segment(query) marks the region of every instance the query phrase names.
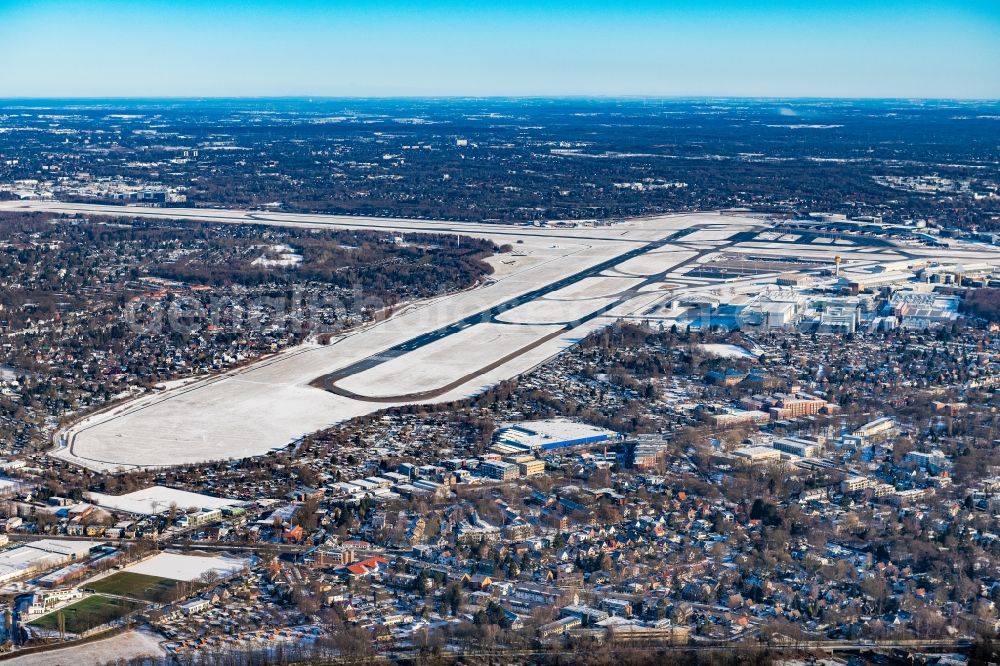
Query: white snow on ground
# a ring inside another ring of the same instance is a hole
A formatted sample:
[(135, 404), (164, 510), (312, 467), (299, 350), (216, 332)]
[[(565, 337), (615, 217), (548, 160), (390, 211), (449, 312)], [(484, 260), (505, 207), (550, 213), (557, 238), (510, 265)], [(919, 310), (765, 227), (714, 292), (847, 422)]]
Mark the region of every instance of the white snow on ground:
[(513, 273), (521, 271), (538, 265), (547, 259), (545, 254), (537, 254), (533, 252), (525, 253), (519, 250), (514, 250), (513, 252), (493, 255), (483, 261), (493, 267), (493, 273), (489, 276), (493, 279), (497, 279), (505, 277)]
[(615, 317), (627, 317), (640, 318), (644, 315), (656, 304), (664, 301), (667, 297), (663, 294), (646, 292), (633, 297), (625, 301), (621, 304), (609, 310), (604, 316), (605, 324), (613, 323)]
[(736, 234), (746, 230), (749, 227), (740, 227), (732, 225), (728, 225), (723, 228), (710, 228), (700, 229), (688, 234), (683, 237), (683, 241), (705, 241), (726, 240)]
[(200, 379), (197, 377), (183, 377), (177, 379), (164, 381), (154, 386), (158, 390), (164, 390), (173, 389), (195, 383)]
[[(77, 425), (74, 431), (78, 433), (73, 450), (63, 447), (52, 455), (95, 469), (111, 469), (123, 466), (161, 466), (260, 455), (328, 425), (373, 411), (365, 405), (311, 387), (289, 383), (298, 376), (307, 381), (325, 373), (322, 361), (315, 364), (305, 377), (299, 374), (276, 378), (276, 384), (266, 383), (283, 367), (291, 373), (301, 372), (302, 359), (292, 357), (277, 367), (262, 367), (243, 375), (228, 375), (221, 379), (203, 382), (188, 392), (176, 392), (133, 403), (124, 411), (99, 416)], [(316, 359), (321, 348), (315, 347), (316, 354), (304, 353), (306, 359)]]
[(709, 354), (723, 358), (755, 358), (754, 355), (744, 348), (733, 344), (706, 343), (704, 344), (699, 344), (698, 347)]
[(524, 324), (569, 323), (589, 314), (610, 303), (615, 299), (608, 298), (600, 298), (571, 301), (557, 301), (541, 298), (516, 307), (498, 316), (497, 320), (505, 322)]
[(639, 291), (641, 293), (654, 292), (658, 292), (676, 289), (680, 287), (677, 283), (655, 282), (641, 287)]
[(642, 278), (606, 277), (587, 277), (547, 295), (547, 298), (557, 300), (588, 298), (593, 298), (616, 295), (642, 282)]
[[(510, 265), (503, 264), (503, 254), (492, 285), (424, 302), (387, 321), (344, 336), (328, 347), (305, 345), (261, 361), (242, 370), (146, 396), (73, 427), (78, 434), (72, 454), (64, 448), (56, 456), (100, 470), (124, 465), (143, 466), (169, 465), (260, 454), (324, 427), (389, 405), (349, 400), (308, 386), (309, 381), (379, 351), (559, 279), (634, 248), (635, 242), (659, 240), (676, 230), (707, 222), (746, 225), (748, 220), (709, 214), (681, 215), (630, 221), (606, 227), (563, 230), (527, 228), (513, 225), (488, 225), (266, 213), (266, 220), (248, 218), (246, 212), (163, 209), (127, 209), (128, 215), (223, 222), (256, 222), (301, 227), (361, 228), (460, 233), (515, 245), (515, 253), (527, 253)], [(445, 401), (470, 395), (535, 366), (618, 316), (643, 318), (661, 295), (651, 291), (584, 325), (559, 336), (434, 400)], [(563, 290), (562, 298), (599, 298), (635, 285), (639, 280), (593, 277)], [(757, 242), (724, 250), (769, 255), (831, 257), (832, 248)], [(89, 214), (122, 214), (122, 209), (43, 202), (0, 202), (0, 209), (72, 210)], [(876, 248), (836, 249), (848, 261), (880, 262), (899, 254)], [(966, 250), (947, 250), (948, 256), (994, 260), (996, 255)], [(715, 285), (684, 287), (684, 294), (717, 289)], [(925, 253), (938, 259), (943, 251), (928, 248)], [(668, 246), (647, 256), (676, 250)]]
[[(513, 251), (490, 260), (497, 269), (486, 286), (425, 301), (388, 320), (336, 338), (330, 346), (306, 344), (262, 360), (242, 369), (149, 395), (75, 423), (52, 455), (95, 469), (172, 465), (259, 455), (285, 445), (306, 434), (390, 405), (352, 400), (309, 386), (310, 381), (388, 348), (625, 253), (641, 243), (660, 240), (677, 231), (697, 225), (758, 225), (759, 221), (713, 213), (667, 215), (597, 227), (553, 228), (512, 225), (203, 209), (161, 209), (47, 202), (0, 202), (0, 210), (28, 210), (116, 216), (127, 215), (165, 219), (183, 219), (223, 223), (249, 223), (300, 228), (332, 228), (463, 234), (513, 246)], [(529, 369), (612, 320), (605, 315), (539, 346), (436, 399), (440, 401), (472, 394)], [(598, 298), (620, 292), (640, 282), (634, 278), (593, 278), (567, 288), (560, 296), (567, 299)], [(475, 370), (479, 359), (470, 354), (461, 374), (454, 368), (456, 377)], [(614, 309), (625, 314), (645, 304), (636, 302)], [(509, 325), (511, 331), (525, 326)]]
[(140, 657), (162, 657), (167, 653), (159, 646), (160, 636), (140, 629), (117, 634), (105, 639), (79, 645), (71, 645), (59, 649), (16, 657), (4, 662), (5, 666), (100, 666), (112, 660), (128, 660)]
[(828, 259), (832, 262), (834, 255), (839, 254), (847, 260), (847, 258), (874, 261), (894, 261), (901, 256), (892, 251), (871, 249), (865, 250), (838, 250), (834, 253), (833, 248), (822, 248), (809, 245), (770, 243), (744, 243), (726, 249), (725, 252), (729, 254), (744, 253), (756, 255), (768, 255), (777, 258), (793, 258), (800, 257)]
[(223, 577), (234, 573), (247, 566), (247, 560), (222, 556), (200, 556), (163, 552), (126, 568), (128, 572), (184, 581), (195, 581), (208, 571), (215, 571)]
[(480, 311), (627, 250), (631, 245), (579, 245), (550, 256), (547, 249), (537, 250), (546, 259), (534, 267), (513, 274), (488, 286), (432, 299), (380, 323), (344, 335), (329, 346), (305, 345), (290, 349), (242, 369), (196, 382), (175, 390), (156, 393), (84, 420), (73, 427), (73, 451), (64, 446), (52, 455), (99, 470), (127, 466), (160, 466), (257, 455), (287, 444), (304, 435), (382, 407), (347, 399), (308, 385), (313, 380), (377, 352)]
[(251, 262), (254, 265), (265, 267), (292, 267), (298, 265), (303, 261), (303, 257), (292, 248), (286, 245), (281, 244), (269, 246), (268, 253), (257, 258)]
[(151, 515), (165, 513), (173, 506), (183, 510), (190, 508), (209, 509), (229, 507), (240, 504), (239, 500), (220, 498), (162, 486), (153, 486), (148, 488), (123, 495), (116, 496), (93, 492), (87, 494), (87, 498), (99, 506), (140, 515)]
[(669, 270), (678, 264), (694, 256), (695, 252), (655, 252), (635, 257), (615, 266), (615, 270), (623, 274), (638, 276), (652, 276)]
[(612, 323), (615, 319), (602, 316), (596, 318), (585, 324), (554, 338), (519, 356), (493, 370), (473, 379), (449, 392), (429, 402), (441, 403), (452, 401), (480, 393), (506, 379), (528, 371), (581, 340), (587, 335)]
[(548, 334), (559, 330), (559, 326), (513, 325), (483, 323), (475, 325), (338, 382), (339, 387), (363, 396), (384, 397), (435, 390), (461, 378), (465, 375), (499, 360)]

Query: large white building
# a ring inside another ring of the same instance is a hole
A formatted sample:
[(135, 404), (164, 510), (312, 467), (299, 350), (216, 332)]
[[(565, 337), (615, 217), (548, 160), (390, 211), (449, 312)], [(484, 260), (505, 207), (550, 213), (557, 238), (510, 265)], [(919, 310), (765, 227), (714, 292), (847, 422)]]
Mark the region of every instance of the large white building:
[(861, 438), (862, 442), (867, 443), (871, 440), (880, 440), (893, 435), (898, 432), (896, 421), (894, 417), (882, 417), (861, 425), (852, 432), (852, 436)]
[(764, 296), (746, 305), (739, 314), (740, 323), (774, 329), (790, 327), (798, 323), (801, 312), (801, 299), (789, 294), (778, 296)]
[(820, 327), (825, 331), (845, 333), (854, 333), (857, 329), (860, 322), (860, 308), (856, 306), (831, 305), (824, 309), (820, 317)]
[(905, 290), (894, 293), (890, 301), (894, 315), (899, 318), (901, 326), (905, 328), (920, 330), (939, 327), (943, 325), (949, 325), (956, 321), (958, 316), (959, 297), (934, 293)]
[(591, 444), (612, 440), (617, 436), (614, 432), (579, 422), (562, 419), (549, 419), (551, 420), (528, 421), (510, 424), (498, 430), (495, 436), (496, 445), (504, 447), (500, 452), (511, 453), (518, 451), (544, 451), (572, 446)]
[(48, 539), (44, 539), (24, 544), (0, 553), (0, 583), (4, 583), (87, 558), (93, 549), (100, 546), (103, 542)]
[(787, 437), (775, 440), (772, 444), (773, 448), (779, 451), (804, 458), (812, 458), (822, 456), (824, 449), (823, 443), (820, 441), (797, 437)]
[(774, 463), (780, 461), (781, 457), (781, 452), (774, 448), (762, 446), (748, 446), (739, 448), (733, 451), (732, 455), (751, 464), (759, 464)]

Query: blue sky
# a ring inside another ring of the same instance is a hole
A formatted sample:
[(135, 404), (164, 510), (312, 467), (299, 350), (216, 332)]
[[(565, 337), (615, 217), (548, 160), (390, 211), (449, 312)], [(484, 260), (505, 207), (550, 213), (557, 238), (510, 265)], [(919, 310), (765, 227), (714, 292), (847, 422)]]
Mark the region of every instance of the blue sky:
[(551, 0), (492, 2), (373, 0), (306, 2), (262, 0), (229, 1), (0, 0), (0, 97), (31, 96), (612, 95), (686, 96), (693, 95), (856, 97), (1000, 97), (1000, 0), (930, 1), (793, 0), (616, 2)]

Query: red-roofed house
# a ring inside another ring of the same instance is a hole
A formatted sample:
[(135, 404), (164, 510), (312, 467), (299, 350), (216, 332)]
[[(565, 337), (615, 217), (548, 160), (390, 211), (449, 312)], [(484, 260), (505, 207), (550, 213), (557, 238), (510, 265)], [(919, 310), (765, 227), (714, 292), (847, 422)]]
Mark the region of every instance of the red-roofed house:
[(377, 556), (341, 567), (341, 571), (345, 572), (347, 577), (355, 579), (367, 577), (381, 573), (387, 570), (389, 562), (385, 557)]

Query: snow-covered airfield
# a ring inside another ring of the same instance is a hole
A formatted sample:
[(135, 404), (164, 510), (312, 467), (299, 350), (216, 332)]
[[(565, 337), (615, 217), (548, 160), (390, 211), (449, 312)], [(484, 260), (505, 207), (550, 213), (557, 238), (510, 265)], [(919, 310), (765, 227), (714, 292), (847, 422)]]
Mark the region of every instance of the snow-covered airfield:
[[(495, 272), (483, 286), (415, 304), (378, 323), (337, 336), (329, 345), (304, 344), (231, 372), (172, 387), (85, 418), (57, 434), (54, 456), (94, 469), (163, 466), (260, 455), (336, 423), (394, 405), (448, 401), (475, 395), (490, 386), (528, 370), (617, 318), (645, 318), (677, 298), (760, 289), (773, 275), (715, 281), (685, 274), (723, 252), (783, 257), (816, 255), (832, 259), (830, 247), (759, 241), (757, 234), (741, 234), (767, 228), (763, 220), (710, 213), (682, 214), (627, 221), (608, 226), (561, 228), (299, 214), (260, 213), (230, 210), (129, 208), (50, 202), (0, 202), (0, 210), (29, 210), (116, 216), (122, 215), (287, 226), (462, 234), (514, 246), (514, 251), (491, 258)], [(905, 258), (891, 247), (853, 247), (848, 243), (835, 248), (844, 261), (862, 265)]]

